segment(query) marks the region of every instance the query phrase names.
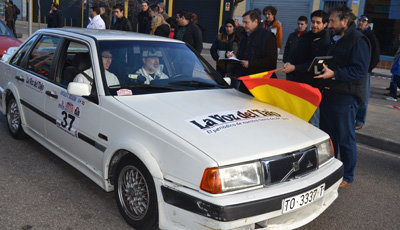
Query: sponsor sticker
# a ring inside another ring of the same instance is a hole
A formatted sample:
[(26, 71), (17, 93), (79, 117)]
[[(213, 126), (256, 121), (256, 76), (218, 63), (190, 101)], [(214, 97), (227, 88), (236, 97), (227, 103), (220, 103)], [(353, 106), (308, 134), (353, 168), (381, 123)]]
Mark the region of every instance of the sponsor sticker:
[(121, 89), (117, 91), (117, 95), (120, 96), (132, 95), (132, 91), (128, 89)]
[(84, 110), (85, 101), (83, 98), (68, 94), (66, 91), (61, 91), (60, 94), (57, 113), (57, 126), (66, 132), (73, 136), (77, 137), (78, 133), (78, 130), (81, 114)]
[(33, 77), (28, 76), (26, 79), (26, 85), (27, 87), (32, 89), (38, 92), (43, 93), (44, 87), (44, 83), (41, 81)]
[(248, 109), (246, 110), (239, 110), (225, 111), (212, 114), (205, 115), (199, 116), (195, 118), (186, 120), (188, 122), (201, 131), (206, 134), (214, 134), (227, 129), (249, 124), (257, 122), (277, 120), (288, 120), (288, 118), (284, 117), (280, 114), (273, 111), (269, 111), (265, 109)]

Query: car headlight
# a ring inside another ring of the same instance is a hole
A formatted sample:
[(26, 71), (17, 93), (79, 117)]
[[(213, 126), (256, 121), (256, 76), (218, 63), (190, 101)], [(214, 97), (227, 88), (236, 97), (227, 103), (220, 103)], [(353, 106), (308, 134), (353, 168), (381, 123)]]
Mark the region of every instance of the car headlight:
[(319, 166), (323, 165), (325, 163), (334, 157), (334, 152), (332, 143), (330, 139), (316, 145), (318, 150), (318, 158)]
[(259, 185), (262, 183), (261, 168), (260, 162), (252, 162), (238, 165), (230, 166), (215, 168), (209, 168), (205, 169), (201, 183), (200, 188), (205, 191), (216, 194), (231, 191), (247, 188)]

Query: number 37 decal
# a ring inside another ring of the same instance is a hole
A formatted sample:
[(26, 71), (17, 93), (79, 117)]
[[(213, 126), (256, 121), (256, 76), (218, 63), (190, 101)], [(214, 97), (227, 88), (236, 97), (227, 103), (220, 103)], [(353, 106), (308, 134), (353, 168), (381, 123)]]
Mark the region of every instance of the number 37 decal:
[[(75, 120), (75, 116), (71, 114), (67, 114), (67, 112), (63, 111), (61, 113), (63, 117), (63, 120), (60, 125), (65, 129), (66, 128), (69, 130), (67, 131), (71, 131), (72, 126)], [(68, 125), (68, 129), (67, 127)]]

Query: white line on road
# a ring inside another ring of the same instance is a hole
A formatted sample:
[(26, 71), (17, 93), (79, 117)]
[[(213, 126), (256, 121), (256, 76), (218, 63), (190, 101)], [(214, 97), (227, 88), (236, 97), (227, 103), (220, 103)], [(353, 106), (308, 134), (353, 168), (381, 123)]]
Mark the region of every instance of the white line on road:
[(361, 144), (357, 144), (358, 147), (361, 148), (372, 151), (377, 153), (382, 154), (386, 156), (394, 157), (395, 158), (400, 159), (400, 154), (397, 154), (389, 152), (379, 149), (374, 148), (366, 145)]

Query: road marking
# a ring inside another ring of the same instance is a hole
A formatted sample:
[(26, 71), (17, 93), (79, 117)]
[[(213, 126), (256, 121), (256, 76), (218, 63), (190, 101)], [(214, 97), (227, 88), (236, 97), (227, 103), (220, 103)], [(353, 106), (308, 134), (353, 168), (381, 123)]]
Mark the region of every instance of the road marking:
[(395, 158), (400, 159), (400, 154), (397, 154), (389, 152), (379, 149), (375, 148), (362, 144), (357, 144), (358, 147), (368, 150), (370, 150), (377, 153), (382, 154), (386, 156), (394, 157)]

